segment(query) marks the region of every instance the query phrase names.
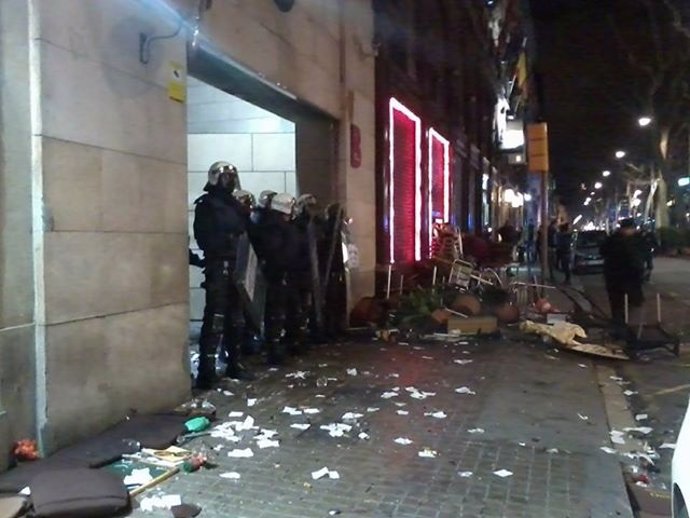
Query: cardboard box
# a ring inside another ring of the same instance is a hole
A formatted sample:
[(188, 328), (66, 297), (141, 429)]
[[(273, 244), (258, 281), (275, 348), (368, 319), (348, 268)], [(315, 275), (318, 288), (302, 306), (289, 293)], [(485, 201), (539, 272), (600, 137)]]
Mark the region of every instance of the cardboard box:
[(498, 322), (496, 316), (474, 316), (466, 318), (453, 316), (448, 319), (448, 332), (452, 334), (470, 335), (485, 334), (492, 334), (498, 332)]

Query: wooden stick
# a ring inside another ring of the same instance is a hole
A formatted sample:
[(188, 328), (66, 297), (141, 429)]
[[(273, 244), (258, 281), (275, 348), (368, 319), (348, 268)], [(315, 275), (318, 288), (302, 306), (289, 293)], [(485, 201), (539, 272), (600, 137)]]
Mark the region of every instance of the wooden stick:
[(387, 280), (386, 299), (390, 298), (391, 287), (392, 273), (392, 264), (388, 264)]
[(179, 473), (180, 469), (179, 467), (174, 467), (162, 474), (148, 482), (130, 491), (130, 496), (136, 496), (170, 478), (175, 474)]

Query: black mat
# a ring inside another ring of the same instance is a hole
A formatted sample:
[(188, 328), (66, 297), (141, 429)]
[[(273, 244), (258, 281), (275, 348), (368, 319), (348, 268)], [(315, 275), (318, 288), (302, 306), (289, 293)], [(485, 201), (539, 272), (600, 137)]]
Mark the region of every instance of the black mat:
[(99, 435), (58, 451), (49, 458), (24, 464), (5, 473), (0, 474), (0, 493), (15, 493), (29, 485), (34, 476), (45, 471), (52, 471), (58, 469), (83, 467), (88, 468), (98, 468), (119, 459), (123, 454), (132, 452), (131, 441), (138, 442), (143, 448), (164, 449), (173, 444), (178, 435), (184, 433), (184, 424), (188, 417), (172, 414), (158, 414), (154, 415), (139, 415), (118, 424)]

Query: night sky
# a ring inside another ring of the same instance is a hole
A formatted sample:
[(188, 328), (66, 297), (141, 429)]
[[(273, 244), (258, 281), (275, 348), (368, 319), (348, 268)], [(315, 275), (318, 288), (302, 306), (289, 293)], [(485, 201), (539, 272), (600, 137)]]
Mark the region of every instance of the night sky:
[(643, 130), (637, 126), (637, 118), (645, 109), (630, 97), (630, 87), (636, 83), (636, 73), (628, 64), (612, 28), (612, 19), (617, 26), (631, 28), (636, 14), (632, 9), (624, 13), (608, 0), (531, 0), (537, 40), (537, 61), (535, 71), (542, 98), (542, 117), (549, 125), (551, 168), (557, 182), (557, 193), (568, 206), (580, 205), (583, 193), (578, 189), (582, 182), (593, 183), (595, 179), (601, 179), (601, 170), (619, 167), (613, 155), (616, 149), (634, 150), (643, 137)]

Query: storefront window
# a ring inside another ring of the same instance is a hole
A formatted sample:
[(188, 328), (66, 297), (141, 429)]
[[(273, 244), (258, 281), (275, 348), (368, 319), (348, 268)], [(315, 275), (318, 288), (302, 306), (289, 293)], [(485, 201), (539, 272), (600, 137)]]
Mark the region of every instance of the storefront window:
[(450, 202), (450, 172), (449, 141), (439, 134), (435, 129), (431, 128), (428, 134), (428, 171), (429, 193), (428, 208), (429, 212), (428, 216), (429, 234), (429, 249), (431, 249), (431, 244), (433, 233), (432, 229), (434, 223), (441, 222), (449, 222)]

